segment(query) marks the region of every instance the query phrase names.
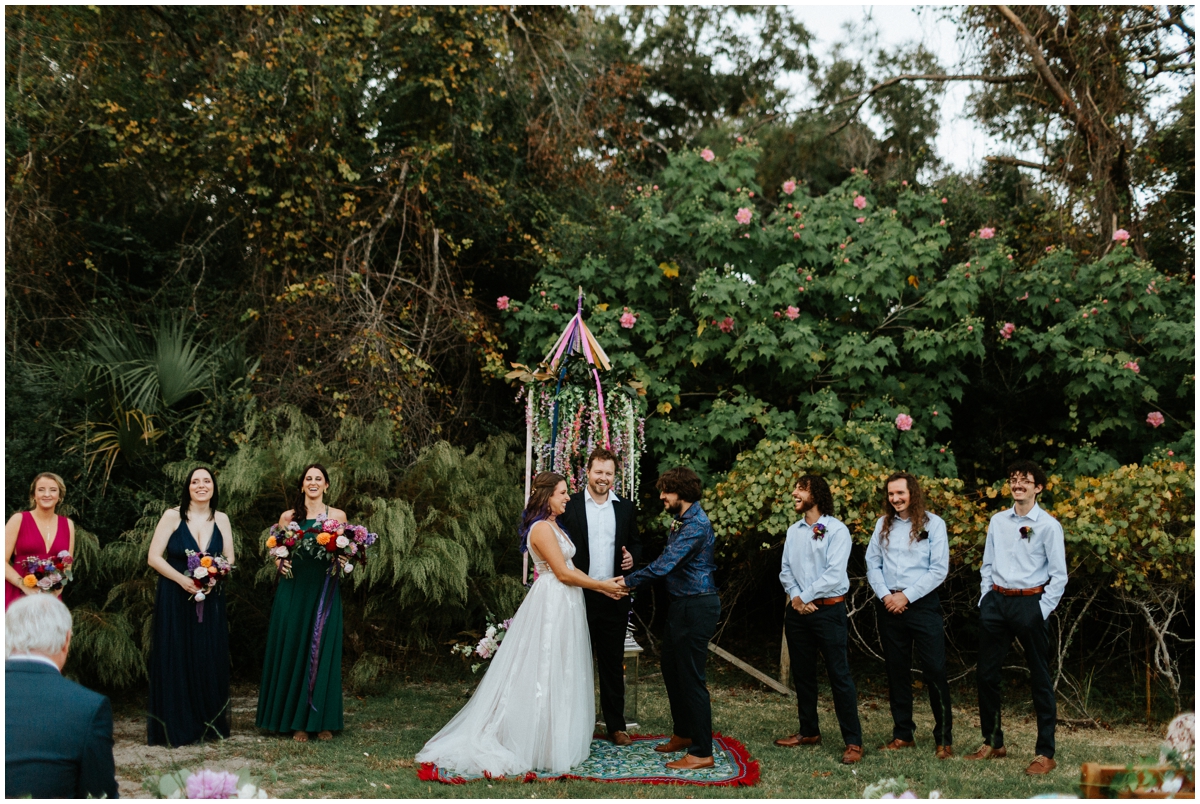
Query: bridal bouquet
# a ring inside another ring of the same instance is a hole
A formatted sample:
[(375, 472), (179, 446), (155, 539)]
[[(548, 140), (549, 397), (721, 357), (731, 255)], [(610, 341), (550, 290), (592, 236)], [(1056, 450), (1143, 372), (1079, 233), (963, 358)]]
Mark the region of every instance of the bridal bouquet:
[(192, 578), (200, 588), (195, 594), (188, 596), (197, 603), (197, 613), (198, 621), (203, 622), (203, 603), (216, 587), (219, 581), (229, 574), (233, 567), (223, 555), (219, 553), (214, 555), (207, 552), (198, 552), (187, 549), (186, 554), (188, 576)]
[(297, 522), (293, 521), (286, 527), (276, 524), (271, 526), (266, 545), (271, 556), (279, 560), (279, 572), (286, 577), (291, 578), (291, 563), (290, 558), (303, 536), (303, 532)]
[(73, 579), (73, 557), (65, 550), (49, 558), (42, 559), (35, 556), (27, 556), (19, 562), (22, 569), (22, 584), (28, 588), (37, 588), (45, 592), (59, 592), (65, 584)]
[(512, 618), (507, 619), (498, 624), (494, 621), (494, 616), (489, 612), (487, 616), (487, 627), (484, 634), (475, 644), (467, 643), (458, 643), (452, 647), (452, 652), (457, 653), (469, 658), (473, 656), (479, 656), (483, 661), (472, 664), (471, 669), (474, 674), (488, 661), (494, 656), (500, 644), (506, 635), (512, 622)]

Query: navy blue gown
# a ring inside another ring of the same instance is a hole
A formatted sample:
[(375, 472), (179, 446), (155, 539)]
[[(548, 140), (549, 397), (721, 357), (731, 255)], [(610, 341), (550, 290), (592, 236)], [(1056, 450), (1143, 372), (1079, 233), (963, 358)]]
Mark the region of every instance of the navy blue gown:
[[(228, 579), (221, 581), (205, 601), (202, 622), (197, 615), (197, 605), (177, 583), (160, 575), (155, 602), (152, 646), (149, 664), (148, 744), (177, 747), (203, 740), (229, 737), (231, 717), (229, 640), (224, 586)], [(168, 541), (165, 558), (174, 569), (187, 574), (186, 550), (201, 551), (186, 522), (182, 522)], [(214, 556), (223, 551), (223, 535), (215, 525), (208, 552)]]

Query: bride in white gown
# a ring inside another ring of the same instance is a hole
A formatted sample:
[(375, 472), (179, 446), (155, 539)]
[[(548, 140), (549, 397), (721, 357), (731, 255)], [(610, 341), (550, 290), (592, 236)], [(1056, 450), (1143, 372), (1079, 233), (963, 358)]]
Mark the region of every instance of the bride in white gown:
[(596, 581), (572, 565), (575, 546), (554, 520), (564, 511), (569, 498), (565, 480), (559, 474), (544, 472), (536, 476), (522, 522), (538, 574), (470, 701), (418, 753), (415, 759), (466, 775), (512, 776), (533, 770), (561, 773), (582, 762), (588, 755), (595, 722), (592, 659), (582, 586), (618, 598), (629, 592), (616, 579)]

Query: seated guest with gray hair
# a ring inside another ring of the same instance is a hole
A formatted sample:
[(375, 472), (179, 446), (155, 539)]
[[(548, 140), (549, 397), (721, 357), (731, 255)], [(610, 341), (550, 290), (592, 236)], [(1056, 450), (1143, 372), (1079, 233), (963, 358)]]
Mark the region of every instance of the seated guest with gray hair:
[[(5, 617), (6, 655), (6, 765), (4, 797), (63, 798), (118, 797), (113, 758), (113, 724), (109, 699), (61, 676), (68, 655), (72, 623), (69, 609), (53, 595), (32, 595), (17, 600), (8, 607)], [(47, 706), (53, 712), (54, 728), (37, 728), (34, 724), (43, 718)]]

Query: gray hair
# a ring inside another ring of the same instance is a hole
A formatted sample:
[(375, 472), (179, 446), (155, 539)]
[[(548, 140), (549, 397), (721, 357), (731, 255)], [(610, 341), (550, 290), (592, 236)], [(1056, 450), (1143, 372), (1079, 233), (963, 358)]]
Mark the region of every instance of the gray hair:
[(52, 657), (62, 649), (72, 628), (72, 619), (69, 609), (54, 595), (46, 592), (22, 597), (11, 604), (5, 614), (5, 658), (17, 654), (44, 654)]

